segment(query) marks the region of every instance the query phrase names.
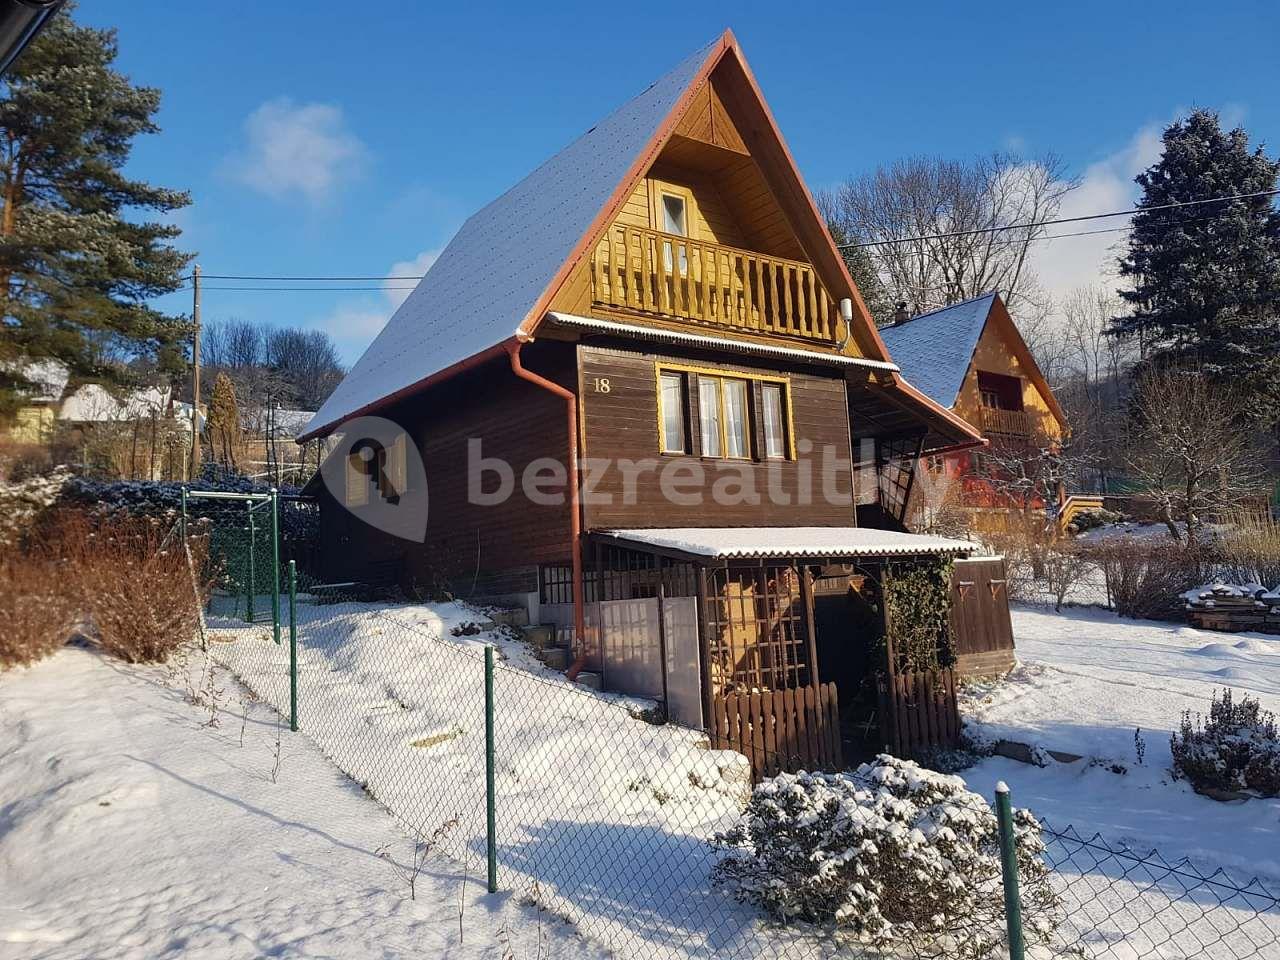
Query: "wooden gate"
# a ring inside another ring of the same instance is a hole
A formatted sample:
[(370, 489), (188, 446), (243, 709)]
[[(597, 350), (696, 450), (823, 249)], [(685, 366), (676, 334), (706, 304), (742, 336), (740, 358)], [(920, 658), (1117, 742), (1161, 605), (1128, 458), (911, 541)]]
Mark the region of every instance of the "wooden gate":
[(908, 757), (921, 748), (954, 746), (959, 743), (960, 721), (957, 702), (955, 673), (951, 668), (928, 671), (907, 671), (880, 675), (878, 679), (880, 715), (882, 719), (881, 730), (890, 752), (896, 756)]
[(957, 656), (956, 670), (961, 677), (1002, 673), (1014, 667), (1014, 642), (1009, 609), (1005, 562), (999, 558), (958, 559), (953, 566), (951, 621)]
[(712, 744), (715, 749), (727, 749), (741, 753), (750, 759), (754, 781), (785, 772), (804, 770), (838, 770), (842, 765), (842, 756), (836, 684), (829, 684), (761, 693), (717, 695), (712, 700)]

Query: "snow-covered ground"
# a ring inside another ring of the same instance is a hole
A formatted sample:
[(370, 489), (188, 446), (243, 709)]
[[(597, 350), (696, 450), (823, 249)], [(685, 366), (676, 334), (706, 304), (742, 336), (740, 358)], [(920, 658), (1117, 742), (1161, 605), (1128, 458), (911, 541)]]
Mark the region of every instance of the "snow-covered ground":
[[(1082, 761), (1034, 766), (995, 756), (963, 772), (971, 788), (989, 796), (1001, 779), (1010, 785), (1014, 803), (1030, 808), (1054, 830), (1074, 839), (1051, 839), (1047, 855), (1064, 884), (1070, 927), (1081, 939), (1089, 956), (1232, 957), (1280, 955), (1280, 799), (1221, 803), (1199, 795), (1171, 775), (1170, 737), (1185, 710), (1206, 713), (1214, 690), (1227, 686), (1255, 695), (1268, 709), (1280, 710), (1280, 638), (1204, 631), (1180, 624), (1129, 620), (1097, 608), (1050, 609), (1015, 605), (1013, 620), (1019, 667), (1003, 682), (966, 685), (961, 704), (967, 730), (985, 739), (1003, 738), (1084, 756)], [(1232, 896), (1234, 886), (1247, 886), (1257, 876), (1256, 896)], [(1142, 765), (1137, 764), (1135, 733), (1139, 728), (1145, 751)], [(1215, 883), (1199, 881), (1223, 868)], [(1088, 842), (1097, 833), (1104, 839), (1096, 846)]]
[[(427, 860), (414, 899), (381, 850), (405, 865), (411, 857), (412, 842), (385, 811), (327, 761), (307, 738), (283, 729), (276, 766), (278, 719), (264, 704), (244, 701), (242, 688), (223, 673), (200, 682), (200, 664), (181, 669), (127, 667), (82, 648), (72, 647), (33, 667), (0, 673), (0, 958), (61, 958), (436, 957), (455, 959), (600, 956), (562, 920), (503, 895), (489, 896), (473, 871), (465, 883), (459, 864), (440, 855)], [(191, 705), (186, 694), (203, 689), (205, 706)]]
[[(1010, 782), (1017, 804), (1028, 806), (1055, 824), (1104, 834), (1109, 840), (1143, 850), (1157, 848), (1168, 858), (1188, 857), (1207, 868), (1226, 866), (1238, 876), (1258, 874), (1280, 880), (1280, 799), (1224, 804), (1195, 794), (1187, 783), (1172, 779), (1169, 740), (1184, 711), (1206, 713), (1214, 691), (1227, 687), (1256, 696), (1267, 709), (1280, 711), (1280, 638), (1206, 631), (1179, 624), (1124, 619), (1102, 609), (1072, 608), (1059, 613), (1020, 605), (1012, 611), (1019, 666), (1005, 681), (967, 685), (961, 699), (967, 728), (988, 739), (1004, 738), (1084, 756), (1084, 761), (1041, 768), (995, 757), (964, 773), (973, 787), (987, 793), (1000, 778)], [(1135, 733), (1138, 729), (1146, 750), (1142, 766), (1137, 763)], [(1112, 772), (1111, 765), (1118, 764), (1127, 772)]]
[[(468, 625), (481, 616), (463, 605), (315, 604), (299, 604), (299, 733), (291, 734), (269, 706), (288, 712), (288, 647), (261, 625), (211, 618), (210, 654), (250, 683), (259, 703), (228, 677), (205, 674), (202, 657), (170, 669), (126, 668), (79, 648), (0, 680), (0, 957), (322, 955), (500, 956), (564, 956), (606, 949), (622, 956), (821, 956), (824, 947), (763, 926), (754, 912), (708, 884), (716, 856), (705, 840), (737, 819), (744, 796), (744, 758), (706, 749), (701, 736), (641, 719), (645, 702), (593, 693), (540, 666), (524, 644), (495, 629)], [(988, 798), (999, 778), (1055, 829), (1104, 834), (1104, 848), (1054, 838), (1048, 851), (1068, 910), (1067, 939), (1093, 958), (1280, 956), (1280, 909), (1273, 900), (1235, 897), (1221, 907), (1224, 890), (1131, 858), (1157, 847), (1170, 863), (1186, 855), (1204, 872), (1225, 865), (1235, 878), (1280, 877), (1280, 808), (1274, 800), (1220, 805), (1169, 778), (1168, 734), (1184, 708), (1203, 710), (1231, 667), (1270, 706), (1280, 706), (1279, 642), (1120, 619), (1099, 610), (1018, 608), (1014, 623), (1022, 665), (1008, 682), (968, 691), (964, 710), (978, 731), (1106, 759), (1038, 768), (992, 757), (963, 775)], [(485, 896), (483, 645), (498, 647), (496, 732), (499, 897)], [(453, 822), (419, 885), (417, 902), (377, 851), (390, 842), (403, 862), (411, 847), (406, 832), (426, 836)], [(1135, 765), (1132, 732), (1143, 727), (1145, 765)]]
[[(458, 820), (447, 849), (457, 859), (481, 870), (485, 854), (485, 745), (483, 645), (493, 644), (502, 658), (495, 676), (496, 804), (500, 884), (575, 922), (584, 934), (624, 956), (720, 952), (745, 956), (778, 950), (788, 938), (763, 930), (755, 912), (709, 886), (716, 855), (706, 840), (736, 821), (750, 787), (749, 765), (739, 753), (709, 750), (702, 734), (672, 725), (654, 725), (634, 716), (651, 703), (591, 691), (536, 662), (527, 645), (497, 629), (460, 634), (481, 615), (461, 604), (384, 605), (311, 603), (298, 605), (299, 727), (338, 765), (414, 830), (429, 833), (445, 820)], [(209, 649), (266, 700), (288, 711), (287, 656), (265, 627), (211, 617)]]

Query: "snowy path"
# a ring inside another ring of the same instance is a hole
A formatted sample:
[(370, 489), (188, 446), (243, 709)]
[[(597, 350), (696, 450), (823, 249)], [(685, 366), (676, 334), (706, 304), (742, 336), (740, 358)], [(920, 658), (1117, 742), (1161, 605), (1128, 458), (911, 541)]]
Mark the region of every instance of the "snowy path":
[[(508, 937), (515, 956), (598, 956), (568, 924), (500, 895), (489, 897), (473, 875), (464, 888), (454, 863), (437, 858), (419, 878), (416, 901), (408, 900), (408, 887), (375, 852), (385, 844), (403, 862), (411, 844), (386, 813), (336, 770), (304, 736), (283, 731), (279, 776), (272, 782), (277, 740), (275, 713), (260, 705), (250, 706), (241, 744), (241, 687), (224, 674), (215, 684), (224, 690), (218, 728), (204, 726), (210, 711), (188, 704), (170, 670), (124, 666), (83, 649), (70, 648), (37, 666), (0, 674), (0, 958), (301, 957), (440, 957), (459, 960), (503, 957)], [(459, 898), (466, 900), (459, 941)]]

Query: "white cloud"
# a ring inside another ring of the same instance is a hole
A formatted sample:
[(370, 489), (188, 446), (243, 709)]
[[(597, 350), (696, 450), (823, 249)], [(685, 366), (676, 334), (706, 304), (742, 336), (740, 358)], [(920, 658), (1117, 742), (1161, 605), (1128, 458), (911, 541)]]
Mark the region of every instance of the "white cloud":
[[(1160, 136), (1163, 125), (1151, 124), (1140, 128), (1125, 146), (1087, 167), (1077, 188), (1065, 196), (1057, 217), (1066, 218), (1125, 209), (1133, 206), (1141, 193), (1132, 178), (1158, 160), (1162, 149)], [(1113, 279), (1116, 273), (1117, 243), (1124, 243), (1123, 231), (1064, 238), (1037, 244), (1033, 266), (1045, 289), (1059, 300), (1074, 288)], [(1125, 219), (1116, 218), (1048, 227), (1049, 233), (1067, 233), (1114, 228), (1128, 223)]]
[(411, 259), (394, 262), (388, 270), (382, 285), (383, 298), (368, 296), (344, 300), (316, 324), (332, 336), (347, 362), (354, 362), (411, 293), (416, 281), (391, 279), (423, 276), (439, 256), (440, 250), (426, 250)]
[(234, 177), (255, 189), (275, 198), (298, 194), (313, 203), (322, 202), (340, 188), (343, 181), (359, 175), (368, 155), (365, 145), (347, 129), (342, 109), (335, 105), (319, 103), (300, 104), (283, 97), (265, 102), (249, 115), (244, 125), (247, 142), (244, 149), (230, 159), (228, 169)]
[(398, 308), (409, 296), (417, 281), (395, 280), (401, 277), (416, 277), (425, 275), (442, 251), (435, 249), (421, 252), (414, 259), (395, 262), (387, 273), (388, 280), (384, 284), (384, 293), (391, 303), (393, 310)]

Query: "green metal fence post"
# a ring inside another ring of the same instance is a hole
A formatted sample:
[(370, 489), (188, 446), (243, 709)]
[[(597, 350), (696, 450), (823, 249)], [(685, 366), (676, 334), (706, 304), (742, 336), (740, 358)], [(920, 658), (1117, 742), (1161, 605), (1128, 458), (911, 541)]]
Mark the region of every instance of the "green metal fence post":
[(274, 641), (278, 646), (281, 641), (280, 608), (280, 568), (279, 543), (278, 490), (273, 487), (270, 492), (271, 496), (272, 575), (272, 608)]
[(182, 541), (185, 549), (187, 541), (187, 518), (188, 496), (187, 486), (184, 484), (181, 488), (181, 513), (180, 528)]
[(1025, 954), (1022, 926), (1015, 833), (1009, 787), (1001, 780), (997, 785), (995, 794), (1000, 846), (1003, 887), (1010, 960), (1024, 960)]
[(256, 530), (251, 501), (247, 501), (248, 547), (246, 586), (246, 622), (252, 623), (255, 619), (254, 607), (255, 553), (255, 544)]
[(494, 647), (488, 644), (485, 648), (485, 697), (486, 719), (486, 788), (488, 887), (490, 893), (497, 893), (497, 871), (495, 763), (494, 726), (495, 717), (494, 702)]
[(290, 730), (296, 732), (298, 728), (297, 713), (297, 644), (296, 621), (296, 587), (297, 583), (296, 564), (294, 560), (290, 560), (288, 564), (289, 592), (288, 608), (289, 612), (290, 668)]

